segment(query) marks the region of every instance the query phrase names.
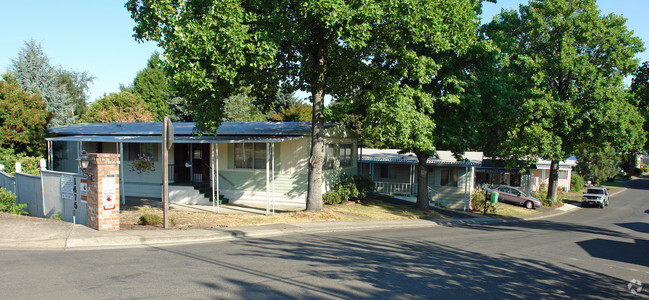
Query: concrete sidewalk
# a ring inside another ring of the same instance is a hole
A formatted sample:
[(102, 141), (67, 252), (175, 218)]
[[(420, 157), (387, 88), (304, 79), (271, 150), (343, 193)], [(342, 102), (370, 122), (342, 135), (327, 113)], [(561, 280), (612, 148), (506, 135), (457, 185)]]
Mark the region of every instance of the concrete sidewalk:
[[(567, 204), (563, 207), (516, 219), (508, 219), (490, 218), (475, 214), (469, 214), (451, 219), (429, 220), (366, 221), (348, 222), (296, 223), (205, 229), (181, 230), (174, 229), (168, 230), (127, 230), (108, 232), (100, 232), (82, 225), (48, 219), (16, 216), (0, 213), (0, 249), (51, 249), (61, 250), (84, 249), (118, 248), (139, 247), (221, 241), (241, 238), (273, 236), (290, 233), (307, 233), (353, 231), (381, 229), (414, 228), (448, 226), (470, 224), (482, 224), (506, 222), (525, 220), (539, 220), (567, 213), (579, 208), (579, 204)], [(618, 194), (625, 189), (621, 189), (613, 194)]]

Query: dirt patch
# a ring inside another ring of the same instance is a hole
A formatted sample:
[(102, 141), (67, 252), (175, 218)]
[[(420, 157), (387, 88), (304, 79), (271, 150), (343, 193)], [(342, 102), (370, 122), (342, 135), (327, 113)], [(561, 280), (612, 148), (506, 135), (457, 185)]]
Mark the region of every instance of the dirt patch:
[[(201, 229), (286, 223), (327, 222), (354, 221), (387, 220), (420, 219), (442, 219), (448, 216), (432, 211), (423, 211), (415, 210), (410, 206), (387, 203), (371, 200), (352, 201), (337, 205), (325, 205), (321, 212), (308, 212), (304, 211), (282, 212), (267, 216), (263, 214), (231, 215), (206, 212), (192, 212), (170, 209), (169, 214), (170, 228), (179, 229)], [(121, 230), (156, 230), (163, 229), (161, 225), (151, 226), (137, 225), (139, 218), (144, 214), (156, 214), (162, 217), (162, 209), (145, 205), (141, 207), (125, 207), (120, 213)]]

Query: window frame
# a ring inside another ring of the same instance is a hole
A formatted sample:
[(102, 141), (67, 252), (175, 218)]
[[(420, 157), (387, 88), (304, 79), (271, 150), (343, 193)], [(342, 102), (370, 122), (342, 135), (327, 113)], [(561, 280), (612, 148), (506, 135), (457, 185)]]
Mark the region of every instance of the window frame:
[[(266, 162), (267, 154), (266, 143), (233, 143), (233, 151), (234, 169), (261, 170), (266, 169)], [(255, 157), (262, 153), (256, 153), (263, 148), (263, 163), (259, 166), (258, 166), (260, 158)], [(238, 159), (240, 151), (239, 147), (242, 147), (243, 153), (243, 159)], [(243, 161), (243, 165), (239, 164)]]

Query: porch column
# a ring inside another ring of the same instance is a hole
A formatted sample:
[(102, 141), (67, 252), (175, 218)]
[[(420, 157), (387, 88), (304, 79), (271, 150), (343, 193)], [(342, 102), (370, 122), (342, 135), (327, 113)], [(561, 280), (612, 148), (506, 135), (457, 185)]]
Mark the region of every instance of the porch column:
[(53, 141), (47, 141), (47, 152), (48, 166), (48, 170), (53, 170), (53, 163), (52, 146)]
[(266, 143), (266, 195), (267, 193), (266, 202), (266, 215), (269, 215), (270, 211), (270, 159), (269, 143)]
[[(77, 143), (77, 155), (76, 155), (78, 159), (81, 155), (82, 151), (82, 142), (80, 141), (78, 142)], [(77, 166), (77, 173), (82, 173), (80, 168), (81, 167)]]
[(468, 183), (469, 177), (468, 179), (469, 171), (468, 173), (468, 168), (469, 167), (465, 166), (465, 171), (464, 175), (465, 179), (464, 178), (465, 183), (464, 200), (464, 211), (467, 211), (467, 199)]
[(213, 209), (216, 204), (216, 211), (219, 212), (220, 210), (219, 188), (218, 185), (218, 144), (212, 142), (211, 147), (211, 173), (210, 171), (212, 182), (212, 193)]
[(124, 158), (123, 143), (119, 142), (121, 143), (118, 143), (118, 152), (120, 156), (119, 175), (119, 188), (120, 192), (121, 204), (125, 205), (125, 200), (124, 179)]
[(272, 202), (272, 214), (275, 214), (275, 165), (274, 155), (275, 153), (274, 148), (274, 143), (271, 143), (271, 158), (272, 182), (272, 187), (271, 192), (272, 192), (271, 196)]

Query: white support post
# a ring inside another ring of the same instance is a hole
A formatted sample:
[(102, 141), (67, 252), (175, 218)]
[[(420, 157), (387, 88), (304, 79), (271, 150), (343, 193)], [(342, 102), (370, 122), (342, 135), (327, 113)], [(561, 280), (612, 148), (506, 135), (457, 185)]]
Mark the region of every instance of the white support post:
[[(82, 151), (82, 142), (77, 142), (77, 157), (78, 159), (81, 155)], [(78, 168), (77, 173), (82, 173), (82, 172), (79, 166), (77, 166)]]
[(270, 194), (269, 196), (270, 190), (270, 162), (270, 158), (269, 143), (266, 143), (266, 195), (267, 193), (266, 202), (266, 215), (269, 215), (270, 211)]
[(219, 154), (218, 149), (218, 144), (214, 144), (215, 152), (215, 176), (216, 192), (217, 212), (221, 211), (220, 210), (220, 201), (219, 182), (219, 163), (218, 158)]
[(275, 213), (275, 158), (274, 143), (272, 143), (271, 146), (271, 159), (272, 179), (272, 192), (271, 196), (272, 202), (272, 210), (273, 216)]
[(468, 167), (465, 166), (464, 180), (465, 182), (464, 200), (464, 211), (467, 211), (467, 200), (468, 182), (469, 178), (468, 177)]
[(125, 188), (124, 177), (124, 162), (125, 164), (124, 152), (123, 143), (119, 142), (121, 143), (118, 143), (118, 149), (120, 157), (119, 176), (119, 187), (121, 202), (122, 205), (125, 205), (125, 191), (124, 186)]
[(53, 152), (52, 145), (52, 141), (47, 141), (47, 152), (48, 168), (49, 170), (53, 170), (53, 159), (52, 150)]

